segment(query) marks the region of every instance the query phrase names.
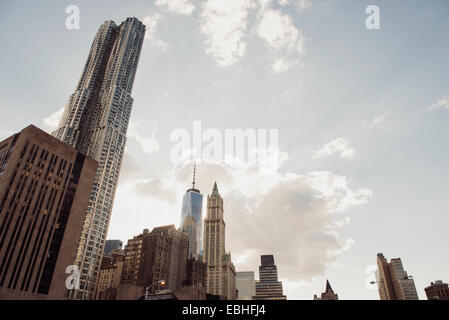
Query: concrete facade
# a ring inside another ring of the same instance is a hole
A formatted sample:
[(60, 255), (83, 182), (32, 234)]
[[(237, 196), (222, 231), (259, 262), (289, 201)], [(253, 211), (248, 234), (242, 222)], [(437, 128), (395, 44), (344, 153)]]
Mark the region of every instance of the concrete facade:
[(377, 256), (377, 261), (378, 269), (376, 273), (379, 295), (381, 300), (418, 300), (418, 296), (413, 278), (407, 274), (407, 273), (404, 269), (400, 258), (391, 259), (389, 263), (381, 252)]

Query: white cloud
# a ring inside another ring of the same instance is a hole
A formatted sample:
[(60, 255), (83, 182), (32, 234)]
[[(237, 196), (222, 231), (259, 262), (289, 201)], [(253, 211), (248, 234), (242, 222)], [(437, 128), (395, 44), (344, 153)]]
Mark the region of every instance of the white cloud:
[(145, 42), (160, 49), (165, 52), (166, 51), (167, 51), (169, 47), (168, 43), (165, 42), (159, 39), (156, 33), (158, 24), (162, 18), (163, 17), (159, 14), (155, 14), (153, 15), (144, 17), (143, 19), (143, 23), (145, 24), (147, 28), (145, 36), (146, 41)]
[(309, 173), (308, 180), (311, 186), (316, 190), (320, 192), (320, 197), (326, 200), (327, 207), (330, 212), (344, 212), (351, 208), (352, 206), (365, 204), (373, 195), (372, 191), (368, 189), (360, 189), (354, 192), (349, 187), (349, 180), (344, 176), (340, 176), (328, 171), (317, 171)]
[(56, 130), (59, 124), (59, 123), (64, 111), (64, 107), (63, 107), (49, 116), (49, 117), (43, 119), (43, 122), (47, 129), (51, 131)]
[(207, 36), (206, 44), (208, 45), (206, 53), (212, 55), (216, 60), (219, 66), (227, 66), (235, 63), (246, 54), (246, 44), (244, 40), (247, 32), (248, 22), (248, 11), (255, 6), (253, 0), (207, 0), (202, 5), (201, 22), (200, 31)]
[(292, 17), (277, 10), (268, 7), (269, 2), (263, 2), (261, 6), (259, 17), (259, 23), (256, 29), (257, 35), (264, 40), (270, 49), (271, 55), (274, 61), (272, 65), (273, 70), (278, 73), (285, 71), (296, 65), (303, 65), (301, 58), (305, 55), (305, 49), (304, 45), (306, 40), (301, 31), (295, 27)]
[(429, 107), (429, 110), (442, 109), (449, 109), (449, 97), (445, 97), (441, 99), (440, 100), (433, 104)]
[(304, 10), (309, 9), (312, 7), (312, 2), (309, 0), (278, 0), (279, 4), (283, 6), (292, 4), (296, 6), (300, 12)]
[(376, 125), (381, 123), (392, 113), (389, 111), (384, 112), (383, 114), (376, 116), (372, 119), (372, 123)]
[(195, 9), (195, 7), (190, 1), (186, 0), (157, 0), (156, 5), (162, 8), (167, 11), (177, 14), (182, 15), (191, 15), (192, 13)]
[(139, 121), (132, 121), (129, 126), (128, 131), (128, 137), (135, 139), (136, 141), (140, 143), (142, 149), (145, 153), (150, 154), (159, 151), (160, 147), (159, 142), (156, 140), (157, 122), (151, 123)]
[(316, 159), (320, 158), (324, 156), (332, 155), (338, 153), (340, 158), (345, 158), (350, 159), (355, 157), (355, 150), (351, 148), (350, 149), (349, 143), (346, 139), (340, 138), (338, 138), (328, 143), (321, 149), (316, 152), (313, 158)]
[(389, 111), (385, 111), (385, 112), (372, 118), (370, 121), (363, 121), (362, 124), (368, 127), (372, 127), (377, 126), (381, 124), (385, 121), (385, 119), (391, 115), (391, 112)]

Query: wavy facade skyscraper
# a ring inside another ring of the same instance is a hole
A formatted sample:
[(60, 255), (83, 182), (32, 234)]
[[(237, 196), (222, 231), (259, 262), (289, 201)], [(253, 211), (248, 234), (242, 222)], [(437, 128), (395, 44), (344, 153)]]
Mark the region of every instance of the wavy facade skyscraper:
[(89, 299), (93, 297), (101, 259), (104, 247), (125, 146), (127, 132), (133, 101), (131, 94), (145, 35), (145, 25), (136, 18), (129, 18), (118, 26), (112, 21), (106, 21), (98, 30), (93, 43), (86, 63), (75, 91), (70, 97), (57, 130), (53, 132), (54, 136), (72, 146), (81, 152), (97, 160), (99, 164), (77, 253), (75, 264), (79, 266), (81, 274), (79, 290), (69, 292), (69, 297), (77, 299)]

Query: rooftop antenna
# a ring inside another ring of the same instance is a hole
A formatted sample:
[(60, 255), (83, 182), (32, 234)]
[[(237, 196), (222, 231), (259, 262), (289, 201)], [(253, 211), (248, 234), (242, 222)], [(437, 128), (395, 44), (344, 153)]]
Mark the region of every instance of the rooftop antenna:
[(194, 161), (193, 179), (193, 181), (192, 185), (193, 185), (192, 189), (195, 189), (195, 183), (196, 169), (196, 164)]

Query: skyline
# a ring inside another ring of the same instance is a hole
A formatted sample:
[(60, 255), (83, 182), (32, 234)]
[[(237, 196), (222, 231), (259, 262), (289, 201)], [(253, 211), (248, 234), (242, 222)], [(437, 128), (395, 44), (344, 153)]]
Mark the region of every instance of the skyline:
[[(228, 51), (232, 44), (220, 42), (223, 37), (214, 28), (213, 0), (204, 7), (195, 2), (176, 13), (161, 0), (159, 6), (136, 1), (127, 3), (126, 10), (117, 2), (73, 2), (81, 8), (81, 30), (69, 31), (64, 26), (66, 2), (33, 4), (18, 2), (2, 2), (0, 27), (4, 30), (14, 16), (22, 15), (23, 23), (14, 34), (1, 34), (9, 47), (1, 53), (1, 66), (6, 76), (1, 80), (0, 109), (9, 116), (0, 118), (2, 139), (9, 132), (17, 132), (32, 122), (50, 133), (54, 113), (63, 107), (79, 76), (96, 29), (106, 20), (123, 21), (126, 17), (135, 15), (147, 24), (148, 29), (134, 90), (135, 101), (126, 151), (108, 238), (126, 240), (143, 228), (175, 223), (179, 226), (182, 196), (191, 178), (191, 164), (172, 165), (169, 160), (170, 132), (180, 127), (191, 131), (193, 121), (201, 120), (206, 128), (275, 128), (279, 129), (279, 145), (284, 161), (269, 175), (261, 176), (248, 169), (206, 163), (199, 166), (197, 180), (198, 190), (208, 190), (217, 179), (225, 202), (228, 248), (232, 253), (237, 270), (256, 269), (259, 254), (274, 253), (288, 299), (312, 299), (328, 278), (341, 299), (378, 299), (377, 290), (366, 289), (366, 269), (376, 264), (375, 254), (382, 252), (391, 257), (401, 257), (415, 281), (419, 297), (425, 298), (424, 288), (437, 279), (447, 281), (449, 257), (441, 246), (445, 238), (449, 206), (443, 190), (448, 190), (447, 149), (448, 93), (447, 35), (449, 30), (448, 3), (439, 0), (428, 6), (417, 1), (375, 1), (381, 9), (381, 31), (367, 31), (364, 25), (366, 1), (339, 3), (335, 1), (313, 1), (311, 6), (301, 9), (271, 1), (263, 11), (260, 4), (242, 6), (244, 14), (237, 16), (247, 22), (246, 28), (231, 20), (229, 30), (239, 49)], [(282, 38), (264, 36), (263, 17), (283, 22)], [(272, 216), (279, 208), (283, 208), (270, 244), (262, 237)], [(284, 56), (303, 62), (277, 73), (273, 66), (276, 59)], [(253, 241), (245, 237), (251, 222), (259, 231)], [(289, 40), (301, 47), (303, 52), (290, 51)], [(36, 19), (42, 22), (39, 31), (31, 27)], [(290, 255), (299, 245), (301, 254)], [(300, 234), (293, 238), (284, 236), (295, 232)], [(272, 44), (286, 44), (277, 49)], [(264, 204), (268, 211), (259, 210)], [(322, 201), (315, 201), (318, 194)]]

